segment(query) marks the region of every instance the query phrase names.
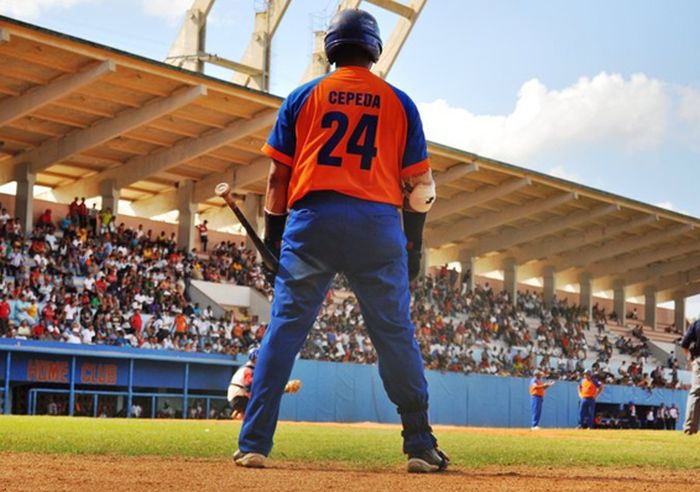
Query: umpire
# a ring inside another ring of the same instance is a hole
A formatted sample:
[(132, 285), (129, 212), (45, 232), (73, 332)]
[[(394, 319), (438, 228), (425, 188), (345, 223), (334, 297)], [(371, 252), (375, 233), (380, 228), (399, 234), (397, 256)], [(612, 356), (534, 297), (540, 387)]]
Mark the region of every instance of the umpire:
[(690, 435), (697, 433), (700, 420), (700, 359), (697, 358), (700, 356), (700, 319), (694, 322), (689, 328), (682, 339), (681, 346), (684, 354), (688, 363), (688, 367), (692, 374), (692, 384), (688, 394), (686, 413), (683, 429), (685, 434)]

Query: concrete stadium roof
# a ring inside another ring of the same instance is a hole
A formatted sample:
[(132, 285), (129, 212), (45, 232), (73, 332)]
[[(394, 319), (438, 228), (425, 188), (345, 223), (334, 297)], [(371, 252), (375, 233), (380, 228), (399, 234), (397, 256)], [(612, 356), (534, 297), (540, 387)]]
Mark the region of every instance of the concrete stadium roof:
[[(0, 185), (34, 174), (38, 185), (51, 187), (57, 201), (67, 203), (75, 196), (98, 196), (107, 188), (117, 189), (139, 215), (151, 217), (179, 208), (178, 185), (191, 180), (198, 211), (214, 222), (217, 216), (232, 217), (221, 200), (212, 196), (215, 183), (228, 180), (241, 193), (263, 194), (269, 161), (259, 150), (273, 124), (281, 98), (0, 16), (0, 142)], [(431, 250), (431, 263), (471, 260), (475, 273), (514, 267), (520, 280), (554, 274), (558, 285), (589, 279), (595, 292), (625, 286), (627, 296), (640, 295), (653, 287), (659, 302), (700, 293), (700, 248), (699, 219), (431, 142), (429, 151), (438, 187), (439, 199), (429, 215), (426, 241)]]

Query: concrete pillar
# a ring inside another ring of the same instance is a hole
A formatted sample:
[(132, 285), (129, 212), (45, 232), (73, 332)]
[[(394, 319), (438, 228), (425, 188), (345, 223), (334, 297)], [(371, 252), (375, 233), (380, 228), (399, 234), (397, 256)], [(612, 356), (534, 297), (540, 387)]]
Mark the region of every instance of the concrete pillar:
[(15, 216), (20, 218), (20, 224), (24, 235), (26, 235), (32, 231), (33, 225), (33, 189), (36, 179), (36, 175), (29, 172), (27, 164), (23, 164), (17, 172), (17, 187), (15, 199)]
[[(258, 221), (258, 217), (260, 216), (261, 202), (261, 196), (253, 193), (246, 193), (242, 208), (243, 213), (258, 235), (262, 237), (264, 225), (264, 221), (262, 222)], [(246, 243), (246, 248), (255, 251), (257, 251), (251, 239), (247, 236)]]
[(679, 330), (683, 333), (685, 333), (686, 325), (686, 300), (684, 292), (676, 292), (674, 295), (674, 322), (677, 330)]
[(460, 288), (464, 282), (466, 274), (467, 289), (473, 291), (475, 286), (475, 257), (471, 251), (461, 251), (459, 255), (461, 269)]
[(626, 314), (626, 293), (624, 284), (620, 282), (615, 282), (613, 290), (613, 308), (618, 317), (618, 324), (624, 325), (624, 322)]
[(549, 308), (552, 304), (552, 302), (556, 294), (555, 272), (554, 268), (550, 266), (546, 266), (544, 270), (543, 277), (543, 299), (545, 307)]
[(582, 272), (579, 276), (579, 288), (580, 286), (579, 305), (585, 309), (589, 320), (592, 320), (592, 278), (589, 272)]
[(192, 201), (194, 182), (191, 180), (183, 180), (178, 183), (177, 193), (178, 213), (177, 247), (189, 252), (194, 248), (195, 242), (195, 215), (197, 211), (197, 204)]
[(654, 329), (656, 328), (656, 318), (657, 296), (656, 288), (654, 286), (650, 286), (646, 288), (644, 293), (645, 297), (645, 313), (644, 324)]
[(420, 271), (423, 276), (428, 276), (430, 269), (430, 251), (428, 247), (423, 242), (421, 253), (421, 267)]
[(118, 213), (118, 205), (120, 197), (120, 189), (116, 185), (115, 180), (106, 180), (100, 183), (100, 193), (102, 200), (102, 209), (111, 208), (114, 216), (117, 217)]
[(509, 294), (511, 302), (515, 304), (517, 300), (517, 264), (513, 258), (509, 258), (505, 260), (503, 267), (504, 285), (504, 290)]

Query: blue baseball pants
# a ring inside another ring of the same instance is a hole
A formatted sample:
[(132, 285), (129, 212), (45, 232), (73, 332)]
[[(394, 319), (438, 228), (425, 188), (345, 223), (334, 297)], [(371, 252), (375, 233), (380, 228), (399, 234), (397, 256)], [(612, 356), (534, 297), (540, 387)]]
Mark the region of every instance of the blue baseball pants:
[(595, 408), (596, 402), (595, 398), (584, 398), (580, 400), (578, 425), (582, 428), (592, 428), (595, 414)]
[(377, 352), (379, 373), (390, 400), (397, 405), (404, 428), (404, 452), (411, 453), (434, 447), (435, 441), (429, 428), (427, 415), (428, 393), (421, 354), (414, 336), (415, 329), (410, 319), (405, 239), (398, 210), (394, 206), (366, 201), (332, 192), (313, 192), (297, 202), (290, 212), (284, 234), (270, 322), (260, 347), (249, 402), (239, 437), (239, 449), (243, 452), (254, 452), (268, 455), (272, 447), (284, 387), (289, 378), (296, 355), (300, 350), (317, 316), (335, 273), (344, 272), (358, 300), (369, 335)]
[(531, 396), (531, 427), (535, 427), (539, 426), (541, 416), (543, 401), (543, 397), (539, 396)]

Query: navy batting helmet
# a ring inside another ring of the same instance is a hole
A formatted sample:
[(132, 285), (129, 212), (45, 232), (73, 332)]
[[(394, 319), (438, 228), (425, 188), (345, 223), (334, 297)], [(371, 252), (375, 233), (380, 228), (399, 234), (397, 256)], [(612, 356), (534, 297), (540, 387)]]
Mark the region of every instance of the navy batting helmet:
[(330, 23), (324, 42), (325, 52), (330, 63), (335, 63), (335, 53), (339, 48), (349, 45), (357, 46), (365, 50), (375, 63), (378, 59), (383, 49), (378, 23), (372, 15), (365, 11), (357, 9), (347, 9), (337, 13)]
[(253, 347), (251, 347), (248, 352), (248, 355), (249, 361), (254, 362), (257, 360), (258, 352), (259, 350), (257, 346)]

